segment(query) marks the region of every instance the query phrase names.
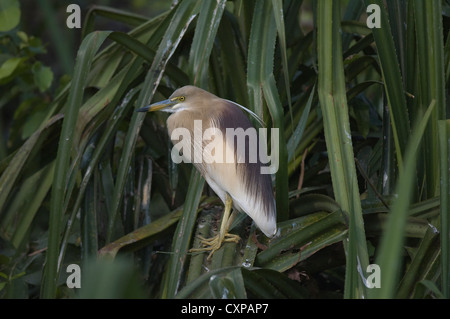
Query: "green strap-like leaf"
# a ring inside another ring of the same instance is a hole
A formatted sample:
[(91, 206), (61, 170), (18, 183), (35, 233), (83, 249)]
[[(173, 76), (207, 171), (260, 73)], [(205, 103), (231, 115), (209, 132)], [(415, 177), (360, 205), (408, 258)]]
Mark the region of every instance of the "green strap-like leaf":
[(364, 288), (363, 281), (358, 279), (358, 269), (366, 269), (368, 262), (368, 257), (362, 212), (353, 151), (348, 111), (342, 55), (342, 47), (340, 29), (339, 2), (322, 0), (318, 2), (317, 14), (318, 36), (318, 63), (319, 67), (318, 86), (319, 99), (323, 115), (325, 135), (335, 198), (350, 221), (349, 234), (349, 241), (347, 246), (346, 289), (346, 297), (352, 298), (364, 296)]
[(208, 73), (209, 59), (216, 35), (222, 16), (226, 2), (225, 0), (213, 1), (207, 1), (202, 1), (202, 6), (199, 15), (196, 27), (193, 41), (191, 45), (189, 67), (190, 65), (190, 75), (194, 85), (208, 90)]
[(73, 133), (81, 104), (82, 103), (84, 86), (90, 66), (95, 54), (100, 46), (110, 33), (106, 31), (90, 33), (83, 41), (78, 52), (73, 78), (72, 85), (69, 93), (68, 102), (60, 138), (59, 142), (51, 200), (49, 230), (48, 247), (44, 277), (41, 296), (45, 298), (55, 298), (60, 262), (58, 259), (59, 254), (61, 230), (64, 207), (64, 198), (67, 181), (67, 173), (70, 163), (70, 156), (72, 148), (73, 138)]
[(441, 186), (440, 190), (441, 206), (440, 212), (441, 224), (441, 241), (442, 249), (441, 253), (442, 263), (442, 290), (445, 298), (450, 298), (450, 178), (449, 174), (450, 168), (450, 120), (443, 120), (438, 123), (439, 127), (440, 149), (440, 158)]
[(405, 158), (404, 169), (400, 175), (396, 189), (397, 198), (392, 207), (380, 245), (379, 252), (376, 259), (376, 262), (382, 270), (381, 275), (381, 287), (374, 292), (376, 298), (391, 298), (395, 295), (396, 287), (398, 280), (401, 262), (401, 251), (404, 239), (404, 230), (411, 200), (413, 191), (413, 181), (418, 149), (425, 129), (434, 107), (435, 103), (434, 100), (430, 105), (427, 111), (409, 139), (407, 151)]
[[(138, 107), (142, 107), (150, 103), (162, 77), (167, 63), (177, 47), (188, 27), (198, 11), (198, 2), (192, 0), (180, 2), (175, 12), (165, 33), (154, 59), (151, 67), (147, 75), (137, 102)], [(133, 152), (139, 132), (146, 114), (145, 113), (133, 112), (126, 138), (125, 139), (125, 145), (119, 167), (115, 187), (111, 218), (108, 225), (106, 242), (109, 243), (113, 236), (114, 225), (115, 225), (126, 181), (126, 177)]]
[(263, 100), (265, 100), (269, 109), (272, 119), (274, 128), (279, 129), (279, 135), (278, 146), (279, 150), (278, 157), (278, 170), (276, 174), (276, 190), (277, 220), (280, 221), (288, 219), (288, 175), (287, 171), (288, 167), (288, 160), (285, 136), (284, 135), (284, 113), (273, 73), (273, 65), (274, 53), (277, 31), (271, 0), (256, 1), (254, 12), (250, 37), (249, 41), (247, 86), (249, 90), (250, 108), (264, 120), (263, 116)]
[(167, 270), (165, 274), (162, 295), (163, 298), (174, 298), (180, 286), (184, 267), (197, 215), (197, 210), (204, 185), (204, 179), (197, 170), (193, 169), (191, 175), (188, 191), (186, 197), (182, 216), (177, 226), (174, 236), (174, 241), (172, 245), (172, 253), (170, 257)]
[(384, 8), (383, 1), (379, 0), (365, 0), (367, 6), (372, 3), (378, 5), (380, 9), (381, 28), (373, 28), (372, 31), (376, 44), (386, 91), (390, 113), (396, 151), (397, 159), (400, 170), (402, 169), (406, 144), (403, 142), (407, 140), (410, 134), (410, 125), (408, 112), (404, 93), (401, 73), (397, 58), (392, 58), (397, 56), (395, 49), (394, 41), (392, 37), (390, 26), (386, 11)]

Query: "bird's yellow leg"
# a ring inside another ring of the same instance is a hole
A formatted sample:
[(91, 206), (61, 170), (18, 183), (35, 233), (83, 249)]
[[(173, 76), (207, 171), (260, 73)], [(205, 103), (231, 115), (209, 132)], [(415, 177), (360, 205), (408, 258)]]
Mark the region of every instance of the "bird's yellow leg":
[(213, 254), (221, 247), (224, 242), (233, 242), (237, 243), (241, 238), (237, 235), (228, 233), (228, 230), (234, 218), (234, 214), (230, 216), (232, 208), (232, 198), (226, 192), (225, 207), (220, 228), (219, 233), (215, 236), (209, 239), (204, 238), (199, 235), (200, 241), (203, 247), (201, 248), (194, 248), (189, 251), (192, 252), (198, 252), (211, 251), (207, 259), (210, 260)]

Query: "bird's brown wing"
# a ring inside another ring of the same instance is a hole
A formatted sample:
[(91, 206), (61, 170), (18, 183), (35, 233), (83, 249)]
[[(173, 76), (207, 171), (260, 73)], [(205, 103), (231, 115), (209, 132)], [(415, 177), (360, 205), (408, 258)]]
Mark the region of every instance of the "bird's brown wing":
[[(187, 109), (173, 114), (168, 118), (167, 124), (171, 138), (175, 128), (183, 128), (189, 130), (192, 140), (190, 161), (201, 173), (210, 186), (224, 203), (226, 192), (232, 197), (234, 206), (239, 210), (248, 214), (265, 234), (270, 237), (276, 234), (276, 208), (272, 190), (271, 175), (261, 173), (262, 164), (259, 158), (259, 140), (256, 131), (249, 120), (239, 108), (229, 101), (218, 98), (210, 100), (211, 104), (202, 109), (198, 108)], [(201, 130), (200, 135), (205, 136), (207, 128), (211, 130), (212, 136), (219, 131), (223, 144), (215, 144), (208, 156), (208, 147), (211, 147), (212, 140), (196, 139), (195, 124), (195, 120), (201, 120)], [(240, 147), (242, 141), (238, 139), (239, 133), (249, 132), (245, 139), (244, 147)], [(203, 156), (201, 162), (195, 163), (194, 154), (200, 152)], [(219, 150), (222, 155), (221, 160), (217, 161), (211, 160), (212, 155), (216, 156)], [(231, 130), (238, 135), (227, 135), (227, 129)], [(175, 149), (178, 141), (173, 140)], [(205, 108), (211, 112), (203, 112)]]
[[(274, 235), (276, 231), (276, 208), (272, 188), (271, 176), (267, 174), (262, 174), (261, 171), (262, 164), (259, 157), (259, 136), (249, 120), (240, 109), (230, 102), (221, 99), (222, 103), (214, 106), (219, 114), (216, 118), (216, 126), (223, 132), (226, 143), (227, 151), (232, 151), (234, 154), (235, 163), (229, 164), (215, 164), (213, 169), (218, 172), (217, 177), (222, 186), (230, 195), (239, 208), (249, 215), (266, 235), (270, 237)], [(238, 136), (245, 136), (245, 146), (239, 145)], [(233, 130), (236, 134), (232, 136), (227, 133), (227, 128)], [(230, 139), (234, 139), (234, 143), (230, 143)], [(229, 149), (231, 144), (233, 144), (233, 149)]]

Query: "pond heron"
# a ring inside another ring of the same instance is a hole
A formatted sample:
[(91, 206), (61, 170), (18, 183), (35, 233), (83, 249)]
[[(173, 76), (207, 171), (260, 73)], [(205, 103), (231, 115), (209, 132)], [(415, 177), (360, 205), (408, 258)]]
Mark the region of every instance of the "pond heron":
[[(256, 131), (248, 118), (242, 110), (246, 111), (257, 119), (256, 114), (236, 103), (219, 97), (195, 86), (185, 86), (178, 89), (166, 100), (152, 104), (137, 110), (139, 112), (150, 112), (159, 110), (172, 113), (167, 120), (168, 131), (177, 154), (182, 153), (181, 157), (187, 162), (191, 162), (202, 175), (211, 188), (220, 198), (225, 206), (219, 233), (215, 237), (208, 239), (201, 237), (202, 248), (191, 249), (191, 252), (209, 251), (208, 261), (224, 242), (239, 242), (239, 235), (227, 233), (234, 218), (234, 214), (230, 215), (232, 207), (245, 213), (252, 218), (255, 223), (267, 237), (273, 237), (277, 231), (276, 220), (276, 209), (270, 174), (263, 174), (261, 169), (263, 164), (259, 157), (251, 161), (252, 155), (258, 151), (260, 136), (255, 140), (250, 139), (249, 133), (252, 129)], [(189, 148), (184, 147), (186, 142), (184, 135), (179, 133), (190, 133)], [(235, 133), (229, 137), (230, 130)], [(182, 135), (183, 143), (178, 138)], [(240, 136), (246, 140), (239, 141)], [(206, 135), (210, 137), (205, 139)]]

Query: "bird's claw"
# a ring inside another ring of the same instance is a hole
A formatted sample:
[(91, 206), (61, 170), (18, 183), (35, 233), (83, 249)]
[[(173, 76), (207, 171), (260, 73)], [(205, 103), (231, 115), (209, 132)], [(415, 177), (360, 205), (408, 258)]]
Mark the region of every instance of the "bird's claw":
[(240, 239), (238, 235), (227, 233), (226, 232), (223, 236), (217, 235), (211, 238), (207, 239), (201, 236), (197, 236), (200, 240), (200, 242), (203, 247), (201, 248), (194, 248), (190, 249), (190, 252), (205, 252), (210, 251), (210, 252), (207, 258), (208, 262), (212, 257), (212, 256), (216, 251), (220, 249), (223, 243), (230, 242), (238, 243)]

